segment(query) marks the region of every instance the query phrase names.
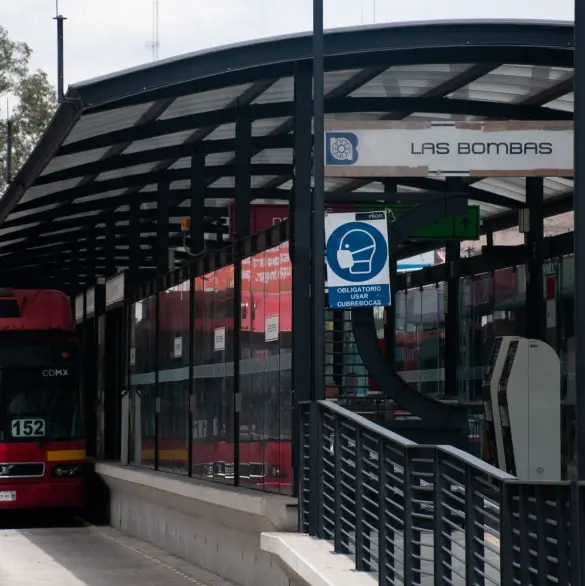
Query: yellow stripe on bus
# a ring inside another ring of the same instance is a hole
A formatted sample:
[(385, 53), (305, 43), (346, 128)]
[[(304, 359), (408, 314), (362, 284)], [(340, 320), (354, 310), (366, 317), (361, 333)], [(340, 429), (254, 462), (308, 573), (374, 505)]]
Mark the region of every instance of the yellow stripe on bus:
[[(188, 450), (176, 450), (164, 449), (159, 451), (159, 459), (166, 461), (186, 461), (188, 458)], [(143, 459), (154, 459), (154, 449), (146, 449), (141, 451), (141, 455)]]
[(86, 450), (79, 449), (81, 450), (63, 450), (47, 451), (47, 461), (50, 462), (64, 461), (81, 460), (86, 460)]

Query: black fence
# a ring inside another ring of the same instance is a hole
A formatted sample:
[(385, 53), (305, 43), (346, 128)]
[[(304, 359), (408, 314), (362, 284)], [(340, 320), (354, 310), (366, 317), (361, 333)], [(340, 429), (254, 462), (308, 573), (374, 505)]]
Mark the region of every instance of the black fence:
[(330, 401), (301, 405), (301, 423), (300, 530), (317, 538), (331, 541), (334, 552), (353, 556), (357, 570), (376, 573), (379, 585), (513, 585), (580, 585), (580, 560), (585, 558), (581, 555), (579, 533), (585, 508), (585, 486), (569, 482), (522, 482), (466, 452), (447, 446), (430, 446), (416, 444)]

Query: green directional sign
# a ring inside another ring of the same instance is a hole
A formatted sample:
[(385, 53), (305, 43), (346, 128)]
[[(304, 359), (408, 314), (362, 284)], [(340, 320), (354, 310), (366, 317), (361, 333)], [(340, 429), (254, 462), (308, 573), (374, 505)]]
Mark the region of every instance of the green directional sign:
[[(480, 236), (480, 211), (479, 206), (468, 206), (466, 215), (462, 216), (447, 216), (438, 220), (435, 222), (422, 227), (409, 238), (413, 240), (478, 240)], [(393, 213), (396, 219), (417, 206), (405, 204), (396, 204), (388, 205), (378, 204), (374, 205), (368, 204), (355, 204), (353, 207), (356, 212), (361, 211), (366, 211), (389, 210), (390, 220)]]

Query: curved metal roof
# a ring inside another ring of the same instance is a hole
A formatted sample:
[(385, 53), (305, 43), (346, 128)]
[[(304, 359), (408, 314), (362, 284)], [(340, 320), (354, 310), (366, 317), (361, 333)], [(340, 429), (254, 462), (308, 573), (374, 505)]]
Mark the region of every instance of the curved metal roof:
[[(177, 227), (189, 197), (191, 156), (196, 143), (202, 143), (206, 154), (206, 215), (211, 243), (221, 230), (213, 225), (227, 216), (226, 207), (233, 197), (234, 181), (235, 122), (242, 113), (253, 118), (252, 196), (257, 201), (286, 201), (292, 185), (293, 163), (292, 122), (295, 72), (311, 70), (312, 35), (302, 34), (218, 48), (169, 59), (71, 86), (46, 132), (0, 202), (0, 266), (5, 271), (28, 271), (69, 250), (74, 240), (82, 244), (90, 231), (101, 247), (107, 219), (114, 223), (117, 236), (117, 267), (127, 266), (128, 204), (138, 196), (142, 204), (142, 246), (146, 252), (142, 266), (152, 266), (147, 250), (153, 245), (158, 180), (164, 175), (172, 180), (170, 196), (171, 220)], [(326, 118), (399, 119), (573, 119), (573, 23), (514, 21), (452, 21), (387, 25), (328, 31), (325, 36), (325, 66)], [(515, 224), (516, 212), (525, 202), (524, 181), (518, 177), (468, 181), (471, 200), (480, 205), (485, 230), (502, 229)], [(557, 213), (571, 209), (572, 180), (547, 177), (544, 188), (548, 212)], [(360, 197), (349, 193), (362, 191), (383, 193), (382, 184), (377, 181), (326, 179), (327, 198)], [(398, 192), (446, 191), (447, 185), (441, 179), (397, 178)]]

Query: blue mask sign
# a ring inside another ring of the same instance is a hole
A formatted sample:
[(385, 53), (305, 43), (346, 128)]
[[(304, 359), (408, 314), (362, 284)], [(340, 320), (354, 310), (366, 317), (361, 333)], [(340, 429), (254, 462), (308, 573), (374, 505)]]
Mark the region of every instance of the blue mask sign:
[(390, 305), (390, 289), (387, 218), (385, 211), (331, 214), (325, 216), (327, 276), (330, 308), (349, 309), (355, 307), (370, 307)]

